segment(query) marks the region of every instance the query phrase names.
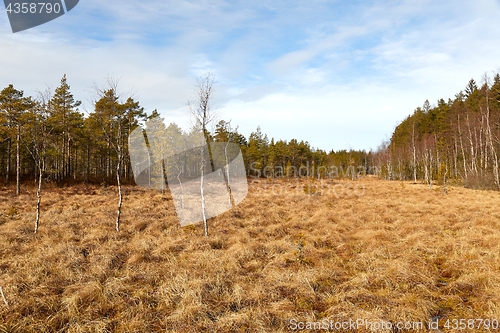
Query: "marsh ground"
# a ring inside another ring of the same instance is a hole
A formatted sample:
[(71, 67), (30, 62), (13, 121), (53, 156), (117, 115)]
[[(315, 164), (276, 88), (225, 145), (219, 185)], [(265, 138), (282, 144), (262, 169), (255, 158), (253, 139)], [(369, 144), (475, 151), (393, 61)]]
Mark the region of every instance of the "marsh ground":
[[(120, 232), (114, 232), (114, 217), (116, 210), (116, 189), (78, 186), (46, 189), (43, 195), (40, 233), (33, 235), (35, 189), (25, 189), (18, 198), (11, 187), (0, 190), (0, 283), (8, 305), (0, 298), (0, 332), (288, 332), (294, 328), (293, 323), (317, 322), (327, 319), (335, 322), (362, 319), (372, 322), (427, 322), (438, 319), (443, 332), (459, 330), (442, 328), (448, 319), (500, 319), (500, 193), (449, 187), (446, 196), (439, 186), (430, 191), (427, 186), (405, 182), (392, 182), (366, 177), (353, 182), (335, 180), (311, 183), (292, 181), (250, 181), (249, 195), (238, 207), (210, 220), (210, 237), (204, 237), (201, 225), (180, 227), (170, 195), (133, 187), (126, 187)], [(358, 327), (357, 332), (370, 331), (368, 327)]]

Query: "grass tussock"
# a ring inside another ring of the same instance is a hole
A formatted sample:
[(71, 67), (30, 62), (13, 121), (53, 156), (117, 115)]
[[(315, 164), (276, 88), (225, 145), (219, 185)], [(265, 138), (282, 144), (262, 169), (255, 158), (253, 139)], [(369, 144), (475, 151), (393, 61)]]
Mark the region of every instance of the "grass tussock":
[[(0, 192), (0, 281), (8, 306), (0, 298), (0, 332), (289, 332), (291, 320), (315, 322), (325, 319), (338, 321), (362, 319), (387, 322), (439, 320), (442, 326), (447, 319), (464, 318), (500, 318), (500, 193), (449, 187), (447, 196), (438, 188), (432, 191), (426, 186), (364, 178), (353, 182), (341, 182), (251, 181), (249, 195), (237, 208), (209, 220), (211, 236), (203, 237), (202, 225), (180, 227), (170, 195), (131, 187), (126, 188), (122, 216), (122, 230), (114, 233), (114, 216), (116, 209), (116, 188), (85, 187), (81, 186), (46, 190), (43, 197), (41, 223), (38, 235), (33, 234), (35, 190), (26, 190), (16, 198), (8, 187)], [(362, 327), (357, 332), (371, 331)]]

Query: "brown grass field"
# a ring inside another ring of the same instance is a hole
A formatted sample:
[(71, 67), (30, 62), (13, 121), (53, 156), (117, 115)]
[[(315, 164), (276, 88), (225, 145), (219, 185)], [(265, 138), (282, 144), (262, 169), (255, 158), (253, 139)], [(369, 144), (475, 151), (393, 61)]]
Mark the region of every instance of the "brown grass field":
[[(335, 180), (310, 186), (312, 194), (305, 193), (304, 184), (276, 182), (273, 190), (266, 181), (252, 182), (248, 197), (236, 208), (210, 220), (210, 236), (204, 238), (202, 225), (180, 227), (170, 195), (133, 187), (126, 187), (122, 215), (122, 228), (119, 233), (114, 231), (117, 195), (116, 188), (85, 187), (47, 188), (43, 194), (40, 231), (34, 236), (35, 189), (24, 188), (22, 195), (16, 198), (12, 187), (0, 190), (0, 282), (5, 298), (0, 297), (0, 332), (293, 332), (292, 322), (342, 322), (360, 319), (376, 322), (427, 322), (438, 319), (442, 332), (480, 332), (488, 330), (476, 327), (463, 330), (443, 326), (454, 319), (500, 319), (500, 193), (449, 187), (446, 196), (437, 185), (433, 191), (421, 184), (392, 182), (366, 177), (353, 182)], [(343, 330), (357, 332), (399, 332), (372, 326)], [(417, 332), (418, 328), (398, 331)], [(421, 331), (432, 331), (425, 326)]]

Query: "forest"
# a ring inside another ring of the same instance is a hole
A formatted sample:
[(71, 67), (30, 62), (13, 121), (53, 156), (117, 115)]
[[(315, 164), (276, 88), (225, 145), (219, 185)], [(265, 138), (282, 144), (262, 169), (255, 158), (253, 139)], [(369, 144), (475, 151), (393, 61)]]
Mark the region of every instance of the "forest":
[(377, 152), (376, 162), (380, 167), (381, 176), (387, 179), (422, 181), (432, 187), (433, 182), (444, 183), (448, 179), (471, 188), (499, 190), (500, 186), (498, 153), (500, 146), (500, 74), (496, 73), (492, 81), (485, 73), (480, 88), (474, 79), (469, 80), (463, 91), (458, 92), (453, 99), (439, 99), (434, 106), (427, 100), (396, 127), (389, 142), (382, 145)]
[[(103, 184), (116, 184), (118, 172), (122, 182), (130, 184), (134, 182), (128, 147), (128, 139), (132, 131), (149, 119), (160, 116), (159, 112), (155, 109), (148, 114), (133, 97), (120, 98), (117, 86), (112, 84), (106, 89), (96, 88), (92, 111), (87, 113), (80, 111), (81, 102), (74, 99), (65, 74), (54, 92), (48, 90), (38, 93), (38, 97), (25, 96), (23, 90), (18, 90), (12, 84), (0, 91), (0, 179), (7, 184), (17, 183), (18, 192), (21, 183), (37, 180), (41, 173), (44, 180), (62, 186), (80, 183)], [(320, 177), (335, 176), (353, 176), (353, 167), (372, 165), (372, 152), (343, 150), (326, 152), (312, 147), (307, 141), (292, 139), (288, 141), (269, 139), (259, 127), (246, 138), (228, 121), (215, 118), (207, 139), (214, 142), (233, 142), (240, 145), (249, 176), (283, 177), (296, 175), (300, 167), (309, 166), (321, 171)], [(324, 166), (336, 166), (334, 172)], [(174, 123), (170, 125), (181, 131)]]
[[(500, 147), (500, 74), (496, 74), (492, 80), (485, 74), (480, 88), (472, 78), (461, 92), (446, 101), (442, 98), (434, 106), (427, 100), (396, 127), (389, 141), (381, 144), (375, 151), (355, 150), (326, 151), (312, 147), (307, 141), (292, 138), (288, 140), (270, 138), (259, 127), (246, 138), (230, 121), (215, 118), (208, 128), (207, 140), (215, 142), (232, 142), (240, 145), (248, 177), (288, 177), (305, 176), (321, 178), (356, 178), (360, 175), (375, 174), (388, 180), (411, 180), (429, 185), (451, 183), (473, 188), (500, 189), (498, 152)], [(22, 183), (41, 179), (62, 186), (78, 183), (115, 184), (118, 180), (128, 184), (134, 183), (127, 141), (132, 131), (149, 119), (160, 116), (156, 109), (148, 113), (133, 96), (121, 96), (115, 83), (104, 89), (94, 88), (92, 111), (85, 113), (80, 110), (81, 102), (74, 99), (65, 74), (54, 91), (46, 90), (32, 97), (11, 85), (0, 91), (0, 180), (7, 184), (16, 184), (18, 194)], [(307, 172), (296, 172), (306, 167)]]

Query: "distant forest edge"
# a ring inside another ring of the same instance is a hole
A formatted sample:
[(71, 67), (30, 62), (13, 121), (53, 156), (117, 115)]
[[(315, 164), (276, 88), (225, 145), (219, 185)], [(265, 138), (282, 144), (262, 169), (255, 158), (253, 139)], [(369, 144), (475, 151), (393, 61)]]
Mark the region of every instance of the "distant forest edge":
[[(207, 137), (213, 142), (232, 142), (240, 144), (248, 177), (273, 177), (356, 178), (361, 175), (372, 174), (390, 180), (410, 180), (432, 184), (454, 183), (476, 188), (500, 190), (498, 153), (500, 146), (500, 75), (496, 74), (492, 80), (485, 75), (480, 89), (473, 79), (452, 99), (440, 99), (435, 106), (426, 101), (396, 127), (389, 141), (381, 144), (376, 151), (354, 150), (326, 151), (312, 147), (307, 141), (292, 139), (288, 141), (271, 139), (258, 128), (246, 138), (230, 122), (220, 119), (212, 125), (213, 130)], [(148, 115), (133, 97), (120, 98), (115, 85), (97, 92), (92, 111), (86, 115), (79, 110), (81, 103), (75, 100), (64, 75), (57, 89), (40, 93), (35, 97), (28, 96), (10, 85), (0, 92), (0, 179), (5, 185), (38, 180), (42, 169), (43, 178), (62, 186), (78, 183), (115, 184), (118, 171), (123, 182), (133, 184), (134, 180), (128, 149), (128, 138), (131, 132), (145, 121), (159, 115), (155, 109)], [(175, 124), (170, 124), (180, 130)]]
[[(0, 178), (5, 183), (15, 184), (18, 177), (21, 183), (36, 180), (39, 174), (36, 157), (43, 149), (36, 149), (43, 144), (44, 179), (62, 186), (82, 182), (98, 184), (115, 184), (116, 178), (118, 156), (116, 146), (122, 146), (123, 161), (120, 166), (121, 181), (132, 184), (134, 180), (128, 149), (128, 139), (131, 132), (147, 120), (160, 115), (155, 109), (148, 115), (133, 97), (119, 98), (116, 87), (98, 91), (90, 113), (86, 114), (77, 109), (82, 104), (74, 99), (65, 74), (59, 85), (53, 92), (49, 91), (41, 92), (37, 97), (24, 96), (23, 92), (10, 85), (0, 92)], [(300, 171), (302, 176), (312, 175), (313, 170), (321, 170), (321, 177), (334, 176), (332, 170), (327, 171), (326, 166), (335, 166), (339, 168), (338, 176), (346, 176), (350, 166), (370, 166), (373, 153), (362, 151), (348, 151), (328, 152), (312, 148), (308, 142), (292, 139), (288, 141), (269, 139), (259, 127), (246, 138), (229, 121), (218, 120), (210, 126), (214, 129), (208, 136), (209, 140), (217, 142), (233, 142), (240, 145), (249, 176), (292, 177)], [(171, 130), (182, 131), (176, 124), (168, 124)], [(309, 165), (309, 170), (300, 169)]]
[(497, 72), (492, 79), (484, 74), (480, 88), (472, 78), (463, 90), (455, 95), (454, 99), (440, 99), (435, 106), (426, 101), (396, 127), (389, 142), (378, 148), (375, 161), (380, 167), (380, 176), (390, 179), (423, 181), (431, 185), (434, 180), (441, 184), (448, 179), (471, 188), (500, 190), (498, 153), (500, 146), (500, 76)]

